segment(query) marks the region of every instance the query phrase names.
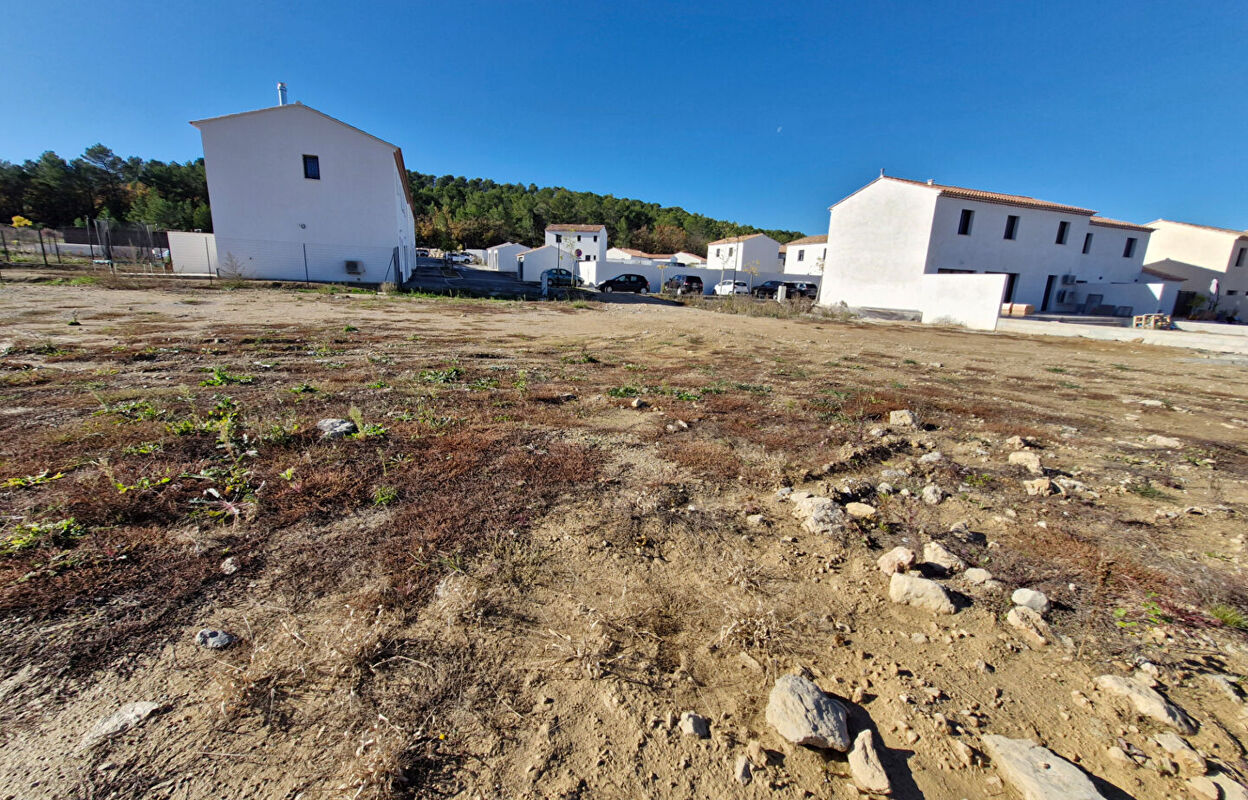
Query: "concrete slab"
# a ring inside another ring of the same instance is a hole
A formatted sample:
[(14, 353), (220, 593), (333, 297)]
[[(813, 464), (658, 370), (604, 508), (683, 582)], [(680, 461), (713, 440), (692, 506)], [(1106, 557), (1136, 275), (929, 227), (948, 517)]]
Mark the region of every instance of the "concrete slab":
[(1222, 332), (1207, 332), (1203, 330), (1153, 330), (1111, 327), (1101, 325), (1064, 322), (1053, 322), (1014, 318), (1001, 318), (998, 322), (997, 332), (1070, 337), (1123, 341), (1235, 354), (1248, 355), (1248, 336)]

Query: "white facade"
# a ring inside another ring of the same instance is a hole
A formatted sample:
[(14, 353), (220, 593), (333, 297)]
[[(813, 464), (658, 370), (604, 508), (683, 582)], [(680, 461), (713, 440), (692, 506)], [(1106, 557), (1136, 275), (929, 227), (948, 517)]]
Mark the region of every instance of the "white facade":
[[(1154, 313), (1173, 301), (1174, 291), (1141, 271), (1151, 229), (1094, 216), (1093, 211), (1030, 198), (882, 177), (831, 207), (820, 303), (921, 310), (926, 317), (937, 318), (937, 309), (927, 310), (948, 292), (962, 297), (963, 315), (980, 326), (995, 327), (993, 319), (1001, 302), (1029, 303), (1038, 310), (1066, 313), (1110, 313), (1130, 308), (1133, 313)], [(990, 280), (965, 280), (975, 274), (994, 277)], [(944, 308), (938, 316), (958, 320)]]
[(1218, 280), (1217, 311), (1243, 318), (1248, 317), (1248, 247), (1248, 232), (1216, 228), (1166, 220), (1157, 220), (1148, 224), (1154, 230), (1145, 255), (1146, 269), (1181, 279), (1178, 291), (1193, 293), (1185, 298), (1185, 306), (1198, 295), (1206, 299), (1199, 306), (1207, 310), (1213, 305), (1212, 281)]
[(687, 266), (707, 266), (707, 259), (692, 253), (681, 251), (675, 254), (675, 258), (677, 262)]
[(169, 231), (167, 234), (173, 271), (179, 274), (215, 275), (217, 270), (215, 237), (213, 233)]
[(726, 238), (709, 243), (706, 265), (710, 269), (742, 272), (748, 267), (764, 272), (783, 272), (783, 261), (780, 254), (780, 243), (770, 237), (760, 233)]
[(826, 261), (827, 251), (827, 235), (821, 235), (798, 239), (790, 242), (780, 248), (784, 258), (784, 273), (789, 274), (820, 274)]
[(518, 272), (517, 256), (531, 249), (525, 245), (507, 242), (486, 249), (485, 264), (488, 269), (504, 272)]
[(520, 281), (539, 282), (541, 272), (549, 269), (560, 268), (567, 270), (587, 283), (592, 281), (586, 274), (588, 263), (578, 261), (574, 253), (566, 249), (566, 245), (548, 244), (517, 254), (517, 276)]
[(546, 226), (544, 244), (549, 245), (560, 245), (574, 254), (578, 261), (591, 263), (606, 260), (608, 247), (607, 229), (603, 225), (559, 224)]
[(410, 273), (415, 246), (414, 215), (401, 149), (304, 105), (293, 104), (192, 122), (201, 133), (216, 242), (214, 261), (220, 274), (275, 280), (375, 283), (404, 281)]

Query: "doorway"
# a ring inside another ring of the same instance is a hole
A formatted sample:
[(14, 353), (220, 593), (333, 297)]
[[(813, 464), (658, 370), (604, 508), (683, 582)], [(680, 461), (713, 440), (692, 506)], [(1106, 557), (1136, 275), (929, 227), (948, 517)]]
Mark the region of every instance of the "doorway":
[(1041, 308), (1041, 312), (1045, 312), (1049, 310), (1053, 287), (1058, 277), (1057, 275), (1049, 275), (1047, 278)]

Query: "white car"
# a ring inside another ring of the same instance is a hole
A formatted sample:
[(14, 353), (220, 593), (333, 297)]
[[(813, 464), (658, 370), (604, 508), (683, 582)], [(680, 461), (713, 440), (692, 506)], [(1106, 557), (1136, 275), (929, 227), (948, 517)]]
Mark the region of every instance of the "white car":
[(740, 295), (748, 295), (749, 291), (747, 283), (743, 281), (724, 280), (716, 284), (714, 288), (714, 294), (719, 296)]
[(473, 258), (470, 254), (461, 252), (454, 252), (446, 254), (446, 259), (453, 263), (462, 264), (468, 264), (473, 262)]

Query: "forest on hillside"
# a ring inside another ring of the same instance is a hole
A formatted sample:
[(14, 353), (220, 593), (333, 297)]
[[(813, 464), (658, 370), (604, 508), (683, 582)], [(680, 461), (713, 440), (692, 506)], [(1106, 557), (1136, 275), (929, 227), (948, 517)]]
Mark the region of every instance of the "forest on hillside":
[[(445, 249), (482, 248), (507, 241), (533, 245), (541, 243), (545, 226), (554, 223), (601, 223), (607, 227), (611, 245), (668, 254), (682, 250), (705, 255), (707, 242), (730, 236), (763, 232), (784, 243), (804, 235), (798, 231), (766, 230), (638, 200), (531, 184), (500, 184), (487, 179), (408, 173), (416, 216), (417, 241), (420, 245)], [(21, 164), (0, 160), (0, 221), (19, 215), (40, 226), (58, 228), (84, 224), (89, 217), (150, 224), (159, 229), (211, 231), (212, 226), (203, 158), (183, 163), (118, 157), (110, 148), (98, 143), (69, 161), (50, 151)]]

